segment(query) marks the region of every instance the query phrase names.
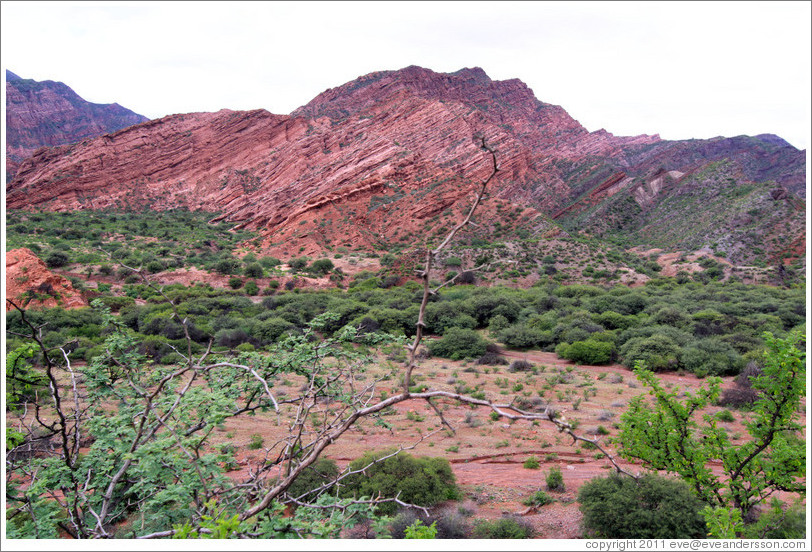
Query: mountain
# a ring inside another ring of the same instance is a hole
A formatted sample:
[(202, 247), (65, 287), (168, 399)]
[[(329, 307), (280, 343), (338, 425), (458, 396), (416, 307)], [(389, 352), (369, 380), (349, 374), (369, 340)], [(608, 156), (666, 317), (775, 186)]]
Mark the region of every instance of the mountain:
[(6, 155), (7, 176), (13, 176), (22, 161), (39, 148), (67, 144), (115, 131), (128, 126), (147, 121), (148, 119), (116, 104), (97, 104), (86, 102), (66, 85), (60, 82), (24, 79), (6, 70)]
[[(375, 72), (324, 92), (289, 115), (276, 115), (263, 111), (174, 114), (76, 144), (41, 150), (24, 162), (7, 188), (7, 208), (61, 210), (116, 208), (165, 210), (180, 207), (217, 213), (216, 219), (261, 232), (255, 248), (281, 256), (316, 253), (338, 246), (386, 250), (409, 248), (449, 228), (460, 216), (474, 188), (489, 173), (489, 160), (476, 142), (480, 135), (498, 152), (499, 174), (477, 219), (479, 238), (543, 235), (557, 231), (609, 238), (627, 246), (707, 247), (741, 263), (787, 255), (786, 245), (804, 239), (805, 153), (772, 136), (666, 141), (654, 136), (619, 137), (603, 130), (589, 132), (560, 107), (542, 102), (520, 80), (493, 81), (478, 67), (444, 75), (416, 66), (399, 70)], [(734, 192), (729, 202), (713, 202), (715, 217), (697, 244), (693, 235), (664, 239), (655, 219), (693, 221), (699, 214), (681, 211), (683, 204), (665, 199), (694, 196), (690, 209), (702, 211), (707, 172), (720, 164), (727, 168), (714, 186), (747, 191), (747, 202)], [(783, 222), (791, 236), (753, 252), (754, 237), (774, 234)], [(755, 236), (742, 246), (736, 227)]]

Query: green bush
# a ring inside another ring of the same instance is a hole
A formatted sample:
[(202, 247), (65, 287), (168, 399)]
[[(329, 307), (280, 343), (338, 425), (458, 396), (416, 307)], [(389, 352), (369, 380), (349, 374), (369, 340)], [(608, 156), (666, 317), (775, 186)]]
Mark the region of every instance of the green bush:
[(63, 266), (67, 264), (69, 260), (68, 256), (64, 253), (60, 251), (54, 251), (48, 255), (45, 259), (46, 265), (50, 268), (58, 268)]
[(234, 278), (230, 278), (228, 282), (229, 286), (233, 289), (237, 289), (241, 288), (244, 284), (242, 278), (238, 277), (232, 277)]
[(565, 490), (565, 485), (562, 472), (560, 468), (554, 465), (547, 474), (545, 480), (547, 489), (551, 491), (555, 491), (562, 492)]
[(250, 450), (258, 450), (264, 446), (264, 439), (259, 433), (255, 433), (250, 436), (250, 440), (247, 448)]
[(259, 263), (266, 268), (272, 268), (281, 264), (281, 260), (277, 258), (270, 256), (264, 256), (259, 259)]
[(538, 459), (533, 455), (524, 461), (523, 466), (526, 469), (539, 469), (540, 467), (540, 463)]
[(608, 364), (612, 359), (612, 354), (615, 346), (611, 343), (589, 339), (585, 341), (577, 341), (569, 345), (563, 344), (556, 348), (556, 353), (561, 357), (574, 362), (590, 365)]
[(579, 507), (583, 515), (583, 525), (589, 535), (600, 538), (703, 538), (706, 533), (705, 521), (700, 512), (703, 505), (692, 493), (688, 485), (680, 480), (652, 474), (636, 480), (630, 477), (615, 475), (605, 478), (592, 479), (581, 487), (578, 495)]
[(541, 489), (522, 501), (521, 503), (529, 507), (541, 507), (551, 503), (555, 502), (555, 499), (545, 492)]
[(432, 341), (428, 343), (428, 349), (432, 355), (457, 360), (465, 358), (477, 358), (482, 356), (486, 353), (488, 342), (481, 337), (476, 331), (470, 329), (458, 328), (450, 328), (441, 339)]
[(436, 522), (434, 522), (429, 526), (423, 525), (421, 520), (418, 519), (411, 525), (404, 530), (404, 539), (432, 539), (436, 538), (437, 534)]
[(498, 339), (508, 347), (516, 349), (527, 349), (541, 346), (550, 343), (552, 339), (550, 332), (546, 332), (523, 324), (515, 324), (504, 329), (498, 333)]
[(734, 422), (735, 418), (732, 413), (728, 410), (723, 410), (717, 413), (716, 418), (720, 421), (728, 423)]
[(254, 296), (259, 293), (259, 287), (255, 281), (251, 280), (246, 283), (244, 287), (244, 291), (247, 295)]
[[(367, 452), (360, 458), (350, 463), (350, 470), (360, 470), (365, 467), (365, 473), (354, 474), (345, 478), (339, 494), (343, 497), (375, 497), (379, 495), (385, 498), (399, 497), (402, 501), (422, 506), (429, 506), (441, 501), (458, 498), (459, 492), (456, 485), (456, 479), (446, 458), (416, 457), (403, 453), (381, 460), (392, 451)], [(390, 515), (397, 510), (395, 502), (384, 502), (377, 508), (380, 514)]]
[(523, 539), (532, 538), (534, 531), (532, 527), (528, 522), (512, 517), (504, 517), (497, 520), (484, 520), (475, 524), (473, 531), (473, 538), (486, 539)]
[(681, 363), (686, 369), (699, 376), (722, 376), (738, 374), (744, 366), (744, 360), (732, 346), (714, 337), (709, 337), (698, 341), (683, 349), (680, 356)]
[(254, 262), (247, 265), (242, 273), (247, 277), (252, 278), (261, 278), (264, 273), (262, 265), (256, 262)]
[(630, 339), (621, 347), (620, 354), (623, 359), (623, 364), (632, 368), (637, 361), (643, 361), (649, 369), (656, 371), (676, 368), (681, 351), (677, 343), (665, 335), (656, 334), (646, 338), (638, 337)]
[(330, 259), (324, 258), (313, 261), (311, 265), (307, 269), (309, 273), (316, 275), (325, 275), (331, 272), (335, 268), (333, 263)]
[(324, 457), (320, 457), (312, 464), (303, 470), (300, 474), (288, 488), (286, 492), (289, 496), (296, 498), (303, 497), (303, 500), (313, 501), (317, 495), (324, 491), (315, 493), (302, 497), (306, 494), (316, 490), (335, 480), (339, 474), (339, 469), (335, 461)]

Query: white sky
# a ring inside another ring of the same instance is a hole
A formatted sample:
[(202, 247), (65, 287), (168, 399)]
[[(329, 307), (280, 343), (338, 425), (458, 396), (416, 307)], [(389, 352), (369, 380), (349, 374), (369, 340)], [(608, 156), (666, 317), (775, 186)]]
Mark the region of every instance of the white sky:
[(775, 133), (799, 148), (808, 148), (810, 133), (812, 22), (811, 2), (485, 2), (110, 2), (2, 2), (2, 65), (24, 78), (63, 81), (89, 102), (118, 103), (150, 118), (183, 112), (262, 108), (285, 115), (323, 91), (370, 72), (419, 65), (442, 73), (479, 65), (493, 80), (520, 78), (541, 101), (560, 105), (589, 130), (603, 128), (617, 135), (659, 134), (666, 140)]

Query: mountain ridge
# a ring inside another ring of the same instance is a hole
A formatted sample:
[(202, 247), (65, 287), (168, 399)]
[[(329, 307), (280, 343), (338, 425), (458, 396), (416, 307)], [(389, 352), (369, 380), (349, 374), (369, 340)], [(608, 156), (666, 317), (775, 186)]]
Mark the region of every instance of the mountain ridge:
[(20, 163), (40, 148), (58, 146), (118, 130), (149, 119), (117, 104), (97, 104), (85, 101), (66, 84), (52, 80), (40, 81), (22, 78), (6, 69), (6, 167), (8, 176), (13, 176), (19, 167)]
[[(735, 173), (742, 185), (769, 179), (791, 196), (805, 199), (805, 153), (770, 135), (667, 142), (656, 136), (617, 137), (602, 129), (590, 133), (560, 107), (541, 102), (521, 80), (493, 81), (478, 67), (445, 74), (414, 66), (400, 70), (374, 72), (322, 93), (288, 115), (275, 115), (263, 110), (172, 115), (59, 149), (41, 151), (25, 162), (7, 189), (8, 208), (78, 209), (83, 208), (185, 208), (222, 213), (216, 219), (261, 232), (261, 239), (251, 247), (288, 257), (298, 252), (313, 254), (339, 246), (385, 248), (415, 246), (415, 236), (429, 236), (449, 225), (437, 216), (464, 201), (488, 169), (476, 142), (483, 136), (497, 150), (501, 172), (489, 196), (522, 212), (528, 228), (550, 228), (550, 219), (577, 220), (584, 207), (631, 186), (649, 186), (645, 201), (656, 203), (659, 189), (655, 184), (664, 172), (694, 173), (706, 165), (728, 159), (737, 167)], [(486, 205), (480, 214), (485, 234), (497, 232), (497, 212)]]

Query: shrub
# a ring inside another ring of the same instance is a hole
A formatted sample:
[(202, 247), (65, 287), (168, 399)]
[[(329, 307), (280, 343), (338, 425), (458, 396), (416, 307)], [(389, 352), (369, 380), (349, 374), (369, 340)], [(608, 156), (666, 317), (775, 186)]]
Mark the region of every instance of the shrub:
[(252, 278), (261, 278), (264, 273), (262, 265), (256, 262), (247, 265), (242, 273), (247, 277)]
[(437, 534), (436, 522), (434, 522), (429, 526), (423, 525), (421, 520), (418, 519), (411, 525), (404, 530), (404, 539), (435, 539)]
[(63, 266), (67, 264), (69, 260), (68, 256), (64, 253), (60, 251), (54, 251), (48, 255), (45, 259), (46, 265), (50, 268), (58, 268)]
[(758, 398), (759, 396), (758, 392), (750, 388), (741, 388), (736, 387), (723, 390), (717, 404), (721, 406), (737, 408), (746, 408), (752, 406)]
[(518, 349), (525, 349), (532, 348), (544, 345), (551, 341), (551, 335), (547, 332), (522, 324), (516, 324), (506, 328), (498, 333), (498, 339), (508, 347)]
[(643, 361), (650, 370), (657, 371), (676, 367), (680, 353), (680, 348), (671, 338), (660, 334), (656, 334), (649, 337), (636, 337), (628, 340), (621, 348), (620, 353), (626, 366), (633, 367), (636, 361)]
[(462, 271), (455, 282), (460, 285), (472, 285), (476, 283), (476, 277), (473, 271)]
[(229, 279), (228, 284), (232, 289), (237, 289), (241, 288), (244, 284), (242, 278), (238, 277), (234, 277)]
[(244, 287), (244, 292), (248, 295), (253, 296), (259, 294), (259, 288), (256, 282), (252, 280), (247, 282)]
[(313, 262), (308, 268), (308, 272), (315, 275), (325, 275), (331, 272), (335, 268), (333, 263), (330, 259), (324, 258), (313, 261)]
[(489, 322), (488, 327), (488, 331), (492, 334), (496, 334), (510, 326), (510, 323), (505, 316), (499, 314), (492, 317)]
[(234, 274), (238, 272), (241, 266), (240, 260), (232, 257), (227, 257), (217, 262), (214, 267), (215, 271), (221, 274), (226, 275)]
[(593, 365), (607, 364), (611, 361), (614, 348), (612, 343), (597, 341), (590, 339), (584, 341), (577, 341), (571, 344), (561, 347), (556, 347), (556, 353), (563, 358), (578, 363)]
[(250, 440), (247, 448), (250, 450), (257, 450), (263, 447), (264, 443), (263, 437), (259, 433), (255, 433), (250, 436)]
[(497, 353), (490, 352), (486, 352), (483, 356), (476, 360), (476, 365), (508, 365), (508, 361), (502, 356)]
[(488, 343), (474, 330), (462, 328), (450, 328), (441, 339), (429, 342), (428, 348), (432, 355), (457, 360), (465, 358), (475, 358), (483, 356), (486, 352)]
[[(324, 457), (320, 457), (312, 464), (303, 470), (300, 474), (288, 488), (286, 492), (289, 496), (296, 498), (316, 490), (335, 480), (339, 474), (339, 469), (335, 461)], [(310, 501), (314, 500), (317, 495), (315, 493), (303, 498)], [(329, 489), (328, 486), (325, 491)]]
[(723, 410), (717, 413), (716, 418), (720, 421), (729, 423), (735, 421), (735, 418), (731, 412), (727, 410)]
[[(399, 496), (401, 501), (423, 506), (429, 506), (441, 501), (458, 498), (459, 493), (454, 475), (449, 463), (445, 458), (415, 457), (405, 453), (401, 453), (383, 460), (391, 451), (367, 452), (360, 458), (350, 463), (350, 470), (360, 470), (365, 467), (364, 473), (353, 474), (345, 478), (340, 493), (342, 497), (375, 497), (379, 495), (386, 498)], [(381, 503), (377, 510), (381, 514), (389, 515), (396, 511), (396, 504), (392, 502)]]
[(529, 371), (533, 369), (535, 365), (525, 360), (513, 360), (509, 366), (508, 371), (510, 372), (525, 371)]
[(554, 491), (562, 492), (566, 489), (564, 481), (563, 476), (560, 468), (554, 465), (547, 474), (545, 479), (547, 490)]
[(716, 338), (712, 337), (700, 340), (683, 349), (680, 358), (682, 365), (688, 370), (700, 376), (710, 375), (719, 376), (737, 374), (743, 368), (743, 359), (732, 346)]
[(606, 478), (593, 479), (582, 486), (578, 496), (584, 527), (590, 535), (599, 538), (703, 538), (706, 533), (705, 521), (700, 512), (703, 505), (692, 493), (688, 485), (680, 480), (652, 474), (636, 480), (630, 477), (614, 475)]
[(551, 503), (555, 501), (555, 499), (545, 492), (540, 490), (522, 501), (522, 505), (523, 504), (529, 507), (541, 507)]
[(471, 530), (470, 526), (464, 517), (454, 512), (444, 511), (441, 515), (430, 518), (412, 509), (400, 511), (391, 522), (389, 532), (392, 538), (399, 539), (406, 538), (406, 529), (418, 521), (425, 525), (433, 525), (437, 530), (435, 538), (442, 539), (458, 539), (467, 538)]
[(297, 272), (303, 270), (307, 266), (309, 259), (306, 257), (301, 257), (299, 258), (294, 258), (289, 260), (288, 264), (292, 272)]
[(473, 537), (481, 539), (522, 539), (533, 538), (534, 530), (528, 522), (514, 517), (504, 517), (497, 520), (484, 520), (477, 523), (473, 530)]
[(540, 463), (538, 459), (534, 456), (530, 456), (523, 464), (524, 469), (539, 469), (540, 467)]

